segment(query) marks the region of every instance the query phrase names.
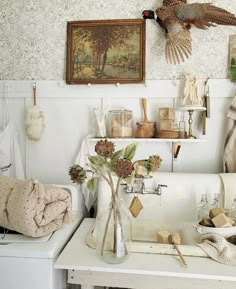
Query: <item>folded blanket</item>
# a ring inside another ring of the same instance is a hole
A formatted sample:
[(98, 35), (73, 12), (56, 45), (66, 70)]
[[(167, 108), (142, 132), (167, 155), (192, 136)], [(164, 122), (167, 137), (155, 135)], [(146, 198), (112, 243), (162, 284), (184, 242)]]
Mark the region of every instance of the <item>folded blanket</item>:
[(65, 190), (52, 185), (44, 185), (35, 180), (18, 180), (4, 176), (0, 176), (0, 226), (33, 237), (40, 237), (48, 234), (60, 228), (64, 223), (68, 223), (70, 221), (71, 197), (69, 193)]
[(214, 260), (227, 265), (236, 266), (236, 246), (230, 243), (223, 237), (219, 235), (215, 234), (204, 234), (202, 238), (202, 244), (196, 244), (200, 247)]

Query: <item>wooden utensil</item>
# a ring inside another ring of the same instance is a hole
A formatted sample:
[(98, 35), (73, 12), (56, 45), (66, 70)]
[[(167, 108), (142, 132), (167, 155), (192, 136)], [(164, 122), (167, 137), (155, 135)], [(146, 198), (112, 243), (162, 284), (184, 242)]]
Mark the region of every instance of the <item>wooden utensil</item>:
[(177, 233), (173, 233), (175, 234), (170, 234), (168, 237), (168, 241), (169, 243), (174, 245), (174, 247), (176, 250), (184, 266), (187, 267), (187, 264), (181, 252), (178, 247), (178, 246), (181, 242), (180, 235)]
[(135, 137), (140, 138), (151, 138), (155, 136), (156, 130), (156, 123), (151, 121), (148, 121), (147, 114), (147, 106), (146, 99), (144, 98), (142, 98), (142, 106), (144, 118), (143, 121), (137, 122), (137, 129), (135, 135)]

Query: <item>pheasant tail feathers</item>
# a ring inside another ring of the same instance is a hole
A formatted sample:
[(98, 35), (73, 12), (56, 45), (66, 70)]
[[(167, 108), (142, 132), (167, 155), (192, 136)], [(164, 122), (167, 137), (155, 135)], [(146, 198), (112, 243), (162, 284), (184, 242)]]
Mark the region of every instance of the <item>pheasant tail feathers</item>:
[(229, 12), (224, 9), (214, 6), (210, 4), (205, 4), (206, 6), (206, 14), (203, 18), (203, 19), (212, 23), (218, 24), (221, 25), (236, 25), (236, 19), (235, 15)]

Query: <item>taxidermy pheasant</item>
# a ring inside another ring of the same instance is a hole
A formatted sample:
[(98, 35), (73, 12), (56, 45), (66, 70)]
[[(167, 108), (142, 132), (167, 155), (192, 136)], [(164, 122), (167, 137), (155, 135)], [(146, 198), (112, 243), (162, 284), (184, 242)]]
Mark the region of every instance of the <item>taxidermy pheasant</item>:
[(192, 25), (200, 29), (205, 29), (216, 26), (216, 24), (223, 25), (229, 25), (236, 26), (236, 17), (232, 13), (208, 3), (199, 4), (197, 3), (187, 4), (187, 0), (164, 0), (162, 7), (158, 8), (155, 12), (151, 10), (144, 10), (142, 14), (144, 19), (155, 19), (158, 23), (166, 32), (166, 37), (165, 54), (167, 62), (173, 64), (184, 62), (191, 55), (192, 49), (190, 29)]

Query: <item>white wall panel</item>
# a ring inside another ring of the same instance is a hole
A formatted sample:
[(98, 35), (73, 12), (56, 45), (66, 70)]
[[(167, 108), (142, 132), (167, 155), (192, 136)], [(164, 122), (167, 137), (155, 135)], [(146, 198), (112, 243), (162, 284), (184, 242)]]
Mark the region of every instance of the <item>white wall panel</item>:
[[(132, 109), (134, 117), (134, 131), (136, 127), (136, 121), (142, 120), (141, 98), (146, 96), (148, 115), (150, 120), (158, 121), (158, 108), (172, 105), (178, 102), (175, 97), (181, 94), (182, 81), (155, 80), (157, 81), (150, 81), (145, 85), (113, 85), (71, 86), (65, 85), (63, 81), (37, 81), (37, 104), (44, 111), (46, 126), (42, 139), (38, 142), (33, 142), (25, 139), (24, 124), (24, 115), (27, 108), (32, 106), (32, 81), (0, 81), (0, 125), (2, 125), (2, 118), (4, 110), (4, 85), (8, 86), (9, 94), (12, 104), (14, 121), (19, 134), (21, 150), (26, 166), (27, 177), (37, 178), (43, 182), (58, 183), (70, 183), (68, 175), (68, 168), (74, 161), (80, 147), (81, 141), (86, 135), (94, 133), (95, 123), (93, 109), (102, 105), (107, 109)], [(159, 154), (163, 160), (160, 171), (167, 171), (216, 173), (222, 171), (222, 161), (224, 137), (226, 122), (226, 113), (234, 95), (234, 85), (227, 80), (209, 80), (211, 103), (211, 118), (207, 120), (207, 132), (206, 136), (201, 135), (200, 113), (194, 113), (194, 119), (193, 132), (197, 137), (205, 140), (205, 142), (195, 143), (183, 143), (177, 161), (172, 160), (172, 144), (163, 142), (140, 142), (137, 149), (136, 159), (144, 158), (151, 154)], [(117, 148), (127, 145), (126, 141), (117, 143)], [(185, 111), (185, 118), (187, 127), (188, 115)], [(177, 112), (178, 120), (182, 112)]]
[(68, 168), (74, 161), (77, 153), (81, 144), (81, 140), (86, 136), (90, 130), (91, 121), (93, 116), (93, 107), (100, 107), (100, 98), (90, 98), (89, 103), (87, 98), (68, 99), (64, 98), (54, 98), (48, 99), (46, 98), (41, 100), (41, 107), (45, 114), (46, 118), (46, 124), (44, 133), (42, 139), (38, 142), (27, 141), (27, 158), (28, 162), (27, 177), (35, 177), (44, 182), (64, 183), (68, 183)]
[(187, 144), (189, 143), (184, 144), (180, 152), (178, 161), (174, 163), (174, 170), (181, 172), (188, 172), (217, 173), (223, 171), (223, 162), (222, 160), (225, 135), (226, 122), (227, 120), (226, 113), (230, 104), (232, 101), (232, 97), (226, 98), (211, 98), (211, 117), (208, 119), (206, 119), (206, 135), (201, 137), (201, 126), (197, 125), (199, 124), (200, 113), (198, 113), (198, 116), (194, 119), (193, 134), (206, 140), (202, 143)]

